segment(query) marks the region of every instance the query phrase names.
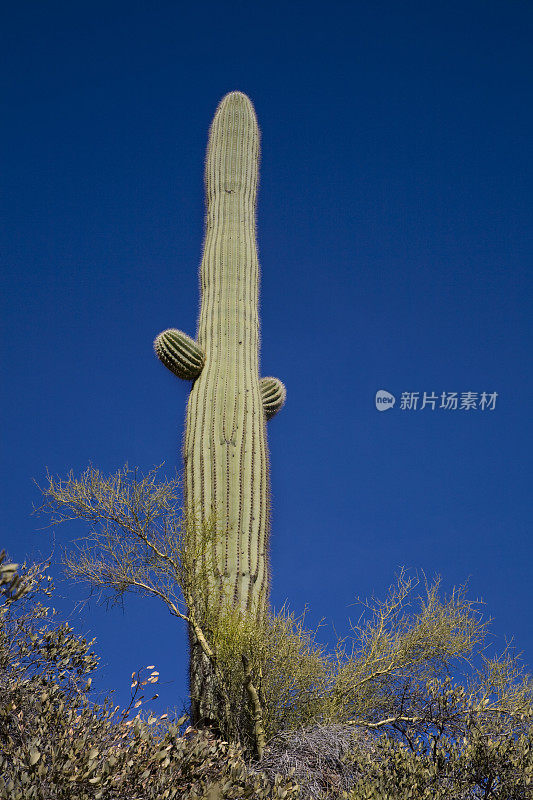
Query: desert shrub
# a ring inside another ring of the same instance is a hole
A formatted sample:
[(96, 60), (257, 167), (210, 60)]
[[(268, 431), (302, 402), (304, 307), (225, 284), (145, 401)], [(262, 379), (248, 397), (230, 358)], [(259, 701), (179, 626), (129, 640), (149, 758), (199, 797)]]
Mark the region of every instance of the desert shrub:
[(247, 618), (234, 609), (228, 608), (202, 620), (217, 657), (217, 661), (230, 703), (230, 726), (224, 728), (224, 734), (237, 739), (244, 746), (253, 749), (250, 733), (251, 710), (243, 691), (244, 672), (243, 655), (249, 664), (261, 704), (266, 740), (283, 731), (293, 730), (315, 724), (327, 716), (328, 693), (331, 689), (332, 675), (330, 660), (324, 647), (316, 642), (316, 631), (308, 631), (304, 626), (305, 616), (298, 617), (284, 609), (278, 614), (266, 613), (261, 620)]
[[(265, 775), (250, 771), (239, 747), (216, 739), (209, 731), (181, 730), (185, 717), (173, 722), (140, 714), (126, 721), (130, 709), (121, 712), (106, 699), (102, 705), (88, 701), (91, 679), (87, 676), (97, 668), (98, 658), (91, 650), (92, 643), (75, 634), (68, 625), (52, 625), (49, 610), (36, 598), (40, 591), (50, 598), (54, 588), (45, 576), (46, 564), (30, 567), (6, 564), (0, 555), (0, 590), (2, 601), (0, 608), (0, 799), (11, 800), (148, 800), (179, 798), (185, 800), (240, 798), (288, 799), (298, 797), (298, 789), (290, 777), (269, 779)], [(144, 682), (138, 674), (130, 706), (135, 707), (138, 688)]]
[(530, 717), (529, 730), (511, 734), (505, 729), (499, 730), (496, 724), (490, 732), (477, 725), (472, 725), (461, 739), (448, 736), (424, 738), (416, 735), (409, 744), (383, 736), (371, 756), (354, 750), (351, 761), (360, 776), (352, 790), (345, 795), (349, 800), (400, 800), (404, 798), (415, 798), (419, 800), (528, 800), (533, 794), (533, 736)]
[[(246, 758), (267, 754), (269, 742), (282, 741), (285, 734), (338, 727), (367, 731), (372, 739), (383, 732), (392, 747), (391, 763), (411, 764), (412, 770), (424, 770), (429, 763), (425, 747), (448, 748), (441, 759), (447, 764), (479, 752), (479, 742), (522, 742), (525, 749), (531, 729), (532, 681), (510, 648), (488, 657), (489, 622), (483, 619), (478, 604), (468, 600), (466, 585), (445, 596), (439, 578), (429, 581), (401, 572), (385, 598), (361, 602), (362, 614), (357, 623), (350, 623), (350, 635), (338, 641), (331, 653), (319, 643), (318, 632), (305, 629), (305, 617), (297, 617), (285, 608), (278, 613), (268, 610), (258, 619), (226, 605), (208, 608), (205, 587), (214, 578), (206, 555), (217, 541), (216, 515), (199, 525), (198, 520), (181, 518), (177, 508), (178, 481), (159, 481), (155, 470), (143, 477), (126, 468), (106, 478), (91, 467), (79, 478), (49, 479), (43, 507), (56, 523), (83, 519), (91, 528), (84, 544), (66, 558), (67, 574), (120, 601), (129, 591), (163, 600), (173, 617), (186, 622), (193, 645), (201, 648), (211, 679), (212, 713), (208, 721), (220, 739), (242, 748)], [(356, 758), (354, 771), (374, 791), (381, 791), (387, 770), (378, 779)], [(518, 767), (527, 779), (527, 757), (516, 755)], [(504, 779), (497, 778), (486, 791), (494, 792)], [(290, 758), (281, 758), (281, 772)], [(501, 774), (507, 769), (503, 758)]]
[[(486, 626), (460, 592), (442, 601), (433, 584), (400, 622), (396, 616), (413, 587), (407, 582), (392, 589), (388, 601), (368, 603), (369, 618), (353, 627), (354, 640), (350, 649), (345, 639), (330, 655), (316, 642), (317, 631), (306, 631), (303, 620), (285, 611), (253, 625), (233, 612), (209, 620), (211, 640), (236, 716), (230, 742), (207, 730), (183, 729), (184, 721), (128, 714), (139, 705), (137, 691), (152, 680), (134, 679), (131, 705), (122, 712), (106, 698), (102, 705), (89, 701), (91, 677), (99, 662), (89, 643), (68, 626), (51, 622), (53, 616), (37, 595), (52, 596), (53, 588), (43, 564), (30, 567), (6, 564), (2, 553), (0, 565), (0, 797), (9, 800), (90, 800), (146, 800), (170, 798), (223, 800), (227, 798), (300, 798), (304, 800), (400, 800), (411, 797), (421, 800), (527, 800), (533, 781), (531, 682), (511, 650), (489, 660), (484, 649), (476, 669), (469, 660), (485, 642)], [(237, 715), (248, 705), (242, 700), (243, 653), (253, 674), (264, 713), (267, 742), (260, 760), (251, 760), (252, 747), (241, 749), (250, 725)], [(461, 681), (449, 673), (456, 662), (465, 664)], [(349, 698), (346, 709), (338, 698)]]
[[(410, 797), (422, 800), (525, 800), (533, 795), (533, 685), (518, 656), (508, 646), (503, 653), (488, 656), (488, 626), (461, 589), (445, 599), (438, 593), (439, 581), (424, 586), (424, 594), (410, 601), (414, 583), (401, 575), (386, 600), (366, 603), (368, 615), (352, 627), (353, 642), (341, 641), (330, 656), (316, 641), (317, 631), (305, 631), (302, 620), (286, 613), (264, 618), (262, 626), (241, 622), (235, 611), (208, 621), (224, 678), (235, 693), (243, 685), (238, 656), (244, 651), (252, 666), (263, 706), (267, 745), (256, 768), (287, 776), (291, 768), (302, 789), (302, 799), (319, 800), (344, 796), (352, 800), (402, 800)], [(235, 736), (249, 730), (245, 719)]]
[[(246, 655), (260, 696), (267, 740), (281, 732), (319, 724), (351, 725), (373, 731), (386, 730), (396, 738), (408, 729), (425, 735), (440, 725), (443, 732), (457, 733), (473, 714), (487, 726), (505, 717), (514, 730), (520, 716), (529, 713), (533, 696), (532, 683), (518, 656), (508, 648), (502, 653), (488, 657), (488, 623), (481, 617), (477, 605), (467, 599), (464, 586), (447, 597), (440, 592), (440, 579), (422, 584), (422, 591), (417, 596), (418, 581), (401, 573), (384, 601), (374, 599), (363, 604), (366, 614), (351, 626), (352, 636), (338, 641), (335, 651), (330, 653), (317, 641), (318, 631), (305, 630), (303, 617), (297, 618), (284, 609), (278, 614), (268, 614), (258, 623), (232, 610), (218, 613), (206, 621), (221, 673), (232, 698), (241, 698), (243, 677), (242, 654)], [(233, 711), (236, 720), (240, 708), (236, 705)]]

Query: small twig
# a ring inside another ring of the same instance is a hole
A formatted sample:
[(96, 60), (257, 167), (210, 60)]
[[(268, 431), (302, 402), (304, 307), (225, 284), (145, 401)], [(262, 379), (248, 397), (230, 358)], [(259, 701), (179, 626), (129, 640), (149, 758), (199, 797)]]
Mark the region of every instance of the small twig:
[(406, 722), (411, 724), (415, 724), (423, 720), (423, 717), (394, 716), (377, 722), (371, 722), (361, 719), (350, 720), (343, 724), (351, 726), (358, 726), (376, 729), (388, 725), (392, 725), (401, 722)]

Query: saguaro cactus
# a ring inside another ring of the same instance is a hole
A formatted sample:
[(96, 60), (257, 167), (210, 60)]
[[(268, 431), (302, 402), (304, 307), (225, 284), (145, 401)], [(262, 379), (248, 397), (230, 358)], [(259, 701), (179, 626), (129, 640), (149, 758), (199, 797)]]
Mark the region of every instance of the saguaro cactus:
[[(260, 136), (254, 109), (247, 95), (232, 91), (220, 102), (210, 129), (205, 172), (207, 215), (201, 274), (201, 305), (196, 342), (181, 331), (168, 329), (157, 337), (154, 344), (159, 359), (179, 377), (193, 381), (188, 402), (184, 454), (185, 503), (206, 516), (215, 509), (223, 535), (217, 537), (208, 600), (212, 607), (226, 600), (247, 613), (259, 614), (265, 606), (269, 583), (268, 543), (269, 533), (269, 468), (265, 424), (283, 405), (286, 389), (276, 377), (259, 378), (259, 329), (258, 306), (259, 268), (256, 243), (255, 220)], [(208, 688), (202, 684), (207, 669), (191, 637), (191, 693), (197, 717), (209, 716)]]

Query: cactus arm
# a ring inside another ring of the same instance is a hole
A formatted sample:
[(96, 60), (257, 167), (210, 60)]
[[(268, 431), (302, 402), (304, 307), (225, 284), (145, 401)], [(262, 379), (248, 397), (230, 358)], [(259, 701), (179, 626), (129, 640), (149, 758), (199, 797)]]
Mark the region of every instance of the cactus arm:
[(154, 342), (154, 349), (159, 359), (169, 370), (182, 379), (191, 380), (199, 376), (205, 361), (205, 357), (203, 351), (193, 339), (177, 329), (168, 329), (157, 336)]
[(275, 416), (285, 403), (286, 395), (286, 390), (284, 384), (278, 379), (274, 377), (264, 377), (259, 380), (260, 385), (260, 389), (264, 412), (267, 420)]

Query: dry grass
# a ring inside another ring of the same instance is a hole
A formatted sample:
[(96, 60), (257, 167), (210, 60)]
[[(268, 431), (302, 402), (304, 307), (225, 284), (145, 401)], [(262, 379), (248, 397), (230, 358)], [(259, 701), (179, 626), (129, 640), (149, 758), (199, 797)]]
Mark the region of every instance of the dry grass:
[(301, 800), (337, 800), (342, 796), (342, 792), (352, 789), (360, 774), (358, 770), (350, 764), (347, 757), (355, 749), (362, 753), (371, 753), (375, 750), (374, 735), (346, 724), (333, 724), (329, 725), (318, 725), (294, 731), (278, 734), (270, 741), (261, 759), (254, 764), (253, 769), (266, 775), (273, 782), (277, 773), (287, 777), (292, 772), (293, 777), (301, 787)]

